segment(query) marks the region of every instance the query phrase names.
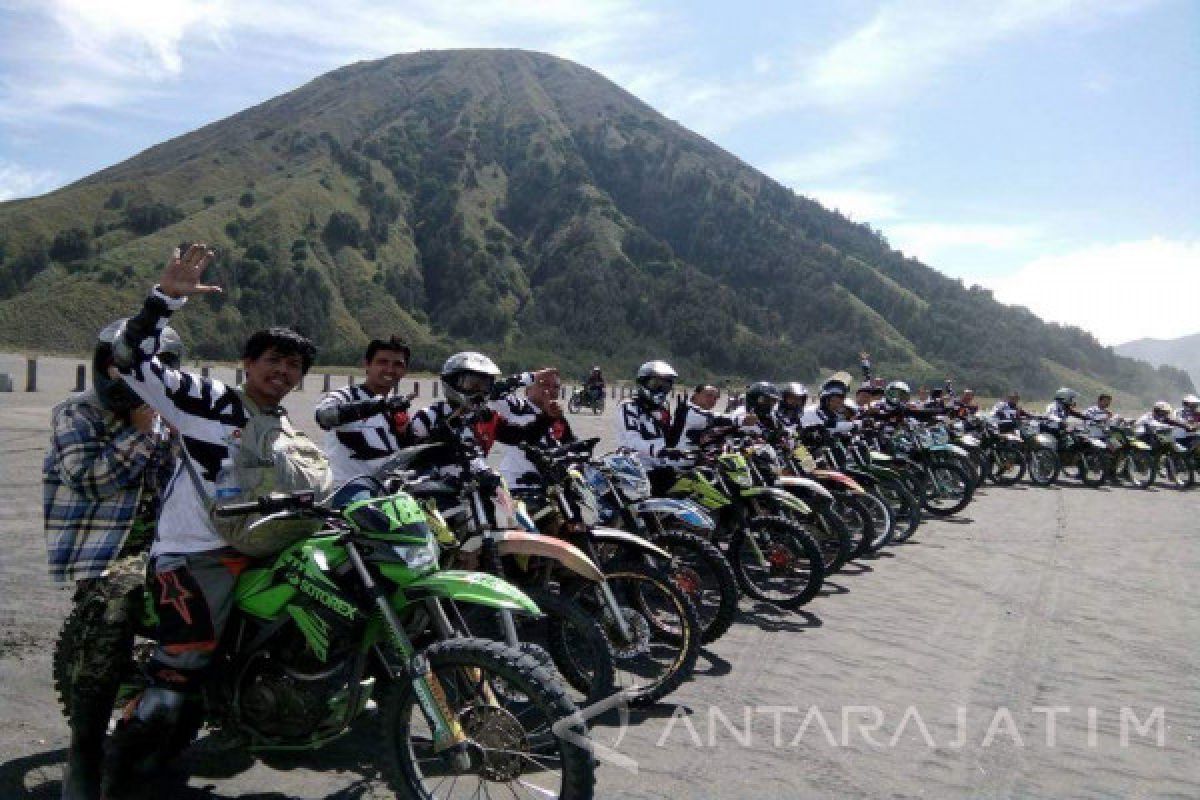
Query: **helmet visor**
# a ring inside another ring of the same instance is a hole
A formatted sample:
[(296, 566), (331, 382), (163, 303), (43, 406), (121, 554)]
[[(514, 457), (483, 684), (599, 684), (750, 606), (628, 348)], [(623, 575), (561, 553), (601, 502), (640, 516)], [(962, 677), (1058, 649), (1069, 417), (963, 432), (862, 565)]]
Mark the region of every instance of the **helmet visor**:
[(673, 389), (674, 383), (673, 379), (657, 376), (650, 376), (642, 380), (642, 386), (648, 391), (654, 394), (664, 394), (668, 393)]
[(471, 372), (464, 372), (454, 376), (448, 381), (453, 388), (467, 396), (482, 396), (490, 393), (494, 384), (494, 376)]

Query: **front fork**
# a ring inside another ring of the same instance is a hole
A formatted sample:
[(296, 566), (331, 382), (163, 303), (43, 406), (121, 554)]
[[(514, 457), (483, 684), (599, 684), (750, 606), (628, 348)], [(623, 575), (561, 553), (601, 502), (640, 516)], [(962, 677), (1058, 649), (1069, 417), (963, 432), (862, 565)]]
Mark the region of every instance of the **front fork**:
[(370, 572), (353, 542), (345, 542), (345, 549), (364, 586), (372, 598), (384, 622), (391, 643), (401, 655), (419, 705), (433, 729), (435, 753), (452, 750), (456, 767), (464, 771), (470, 767), (470, 757), (466, 746), (468, 741), (455, 713), (450, 708), (444, 692), (427, 659), (415, 650), (389, 600)]

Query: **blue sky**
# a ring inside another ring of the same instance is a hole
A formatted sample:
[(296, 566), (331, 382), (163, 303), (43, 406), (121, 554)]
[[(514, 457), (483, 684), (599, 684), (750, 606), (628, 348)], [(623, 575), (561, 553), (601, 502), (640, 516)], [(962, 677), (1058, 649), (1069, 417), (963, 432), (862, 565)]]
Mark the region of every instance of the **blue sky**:
[(116, 162), (158, 142), (274, 96), (344, 63), (421, 49), (478, 46), (521, 47), (555, 53), (595, 68), (662, 111), (798, 191), (882, 230), (894, 246), (951, 275), (995, 289), (998, 299), (1027, 305), (1046, 318), (1085, 326), (1108, 344), (1142, 336), (1173, 337), (1200, 330), (1194, 292), (1172, 291), (1200, 276), (1200, 3), (1184, 0), (846, 0), (842, 2), (678, 2), (491, 0), (392, 2), (284, 0), (41, 0), (0, 0), (0, 199), (36, 195)]

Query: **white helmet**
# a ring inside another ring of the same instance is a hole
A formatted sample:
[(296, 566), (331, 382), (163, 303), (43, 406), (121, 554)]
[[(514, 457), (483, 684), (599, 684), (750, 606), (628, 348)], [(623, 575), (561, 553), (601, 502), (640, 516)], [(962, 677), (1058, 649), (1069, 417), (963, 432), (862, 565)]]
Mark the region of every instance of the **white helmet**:
[(907, 403), (911, 395), (911, 388), (905, 381), (891, 381), (885, 388), (884, 393), (884, 399), (887, 404), (894, 407)]
[(1174, 410), (1170, 403), (1165, 401), (1160, 401), (1155, 403), (1152, 410), (1155, 416), (1170, 417), (1174, 412)]
[(1058, 389), (1054, 396), (1055, 401), (1069, 407), (1076, 405), (1077, 393), (1075, 390), (1065, 387)]
[(500, 371), (491, 359), (479, 352), (460, 352), (449, 357), (444, 364), (440, 373), (441, 383), (447, 400), (453, 408), (470, 404), (479, 405), (487, 400)]
[(1182, 399), (1181, 403), (1185, 408), (1193, 409), (1200, 405), (1200, 397), (1194, 394), (1188, 394)]
[(667, 402), (678, 376), (674, 369), (667, 362), (660, 360), (653, 360), (645, 363), (638, 368), (636, 380), (637, 387), (637, 396), (654, 407), (662, 407)]

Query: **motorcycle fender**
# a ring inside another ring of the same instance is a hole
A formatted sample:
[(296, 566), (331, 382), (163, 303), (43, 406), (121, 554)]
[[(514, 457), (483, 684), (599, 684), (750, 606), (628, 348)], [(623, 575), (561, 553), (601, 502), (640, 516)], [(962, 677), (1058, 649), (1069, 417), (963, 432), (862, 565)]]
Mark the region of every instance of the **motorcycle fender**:
[(902, 481), (902, 478), (898, 470), (893, 467), (885, 467), (872, 464), (869, 468), (869, 474), (873, 480), (877, 482), (894, 481)]
[(406, 605), (419, 601), (431, 596), (460, 602), (471, 603), (501, 610), (540, 615), (540, 610), (534, 602), (519, 589), (501, 578), (486, 573), (457, 570), (445, 570), (432, 573), (405, 586), (398, 594), (404, 596)]
[(959, 457), (968, 457), (968, 451), (956, 445), (948, 444), (944, 444), (942, 445), (934, 445), (930, 447), (930, 451), (937, 453), (950, 453)]
[(812, 479), (798, 476), (786, 476), (780, 478), (776, 481), (776, 485), (785, 489), (794, 487), (798, 490), (810, 492), (819, 497), (825, 500), (832, 500), (832, 493), (828, 490), (817, 481)]
[(873, 464), (885, 466), (892, 464), (895, 460), (892, 456), (881, 452), (871, 451), (870, 453), (870, 457)]
[[(492, 534), (497, 546), (497, 550), (501, 556), (528, 556), (548, 558), (556, 561), (570, 571), (591, 582), (599, 582), (604, 580), (604, 574), (584, 552), (570, 543), (557, 538), (538, 533), (531, 533), (521, 530), (501, 530)], [(466, 552), (474, 552), (479, 550), (482, 545), (482, 536), (474, 536), (461, 547)]]
[(635, 547), (647, 554), (670, 562), (671, 558), (670, 553), (640, 536), (618, 529), (603, 527), (590, 528), (590, 535), (602, 544), (606, 542)]
[(1148, 444), (1140, 440), (1130, 439), (1127, 444), (1135, 449), (1146, 451), (1151, 451), (1153, 448)]
[(838, 484), (842, 487), (851, 492), (857, 494), (866, 492), (860, 484), (847, 474), (838, 471), (824, 470), (819, 470), (814, 472), (820, 479)]
[(742, 496), (750, 498), (766, 497), (774, 500), (783, 506), (800, 514), (807, 515), (812, 513), (811, 508), (798, 498), (784, 490), (771, 487), (752, 487), (742, 490)]
[(715, 530), (715, 520), (698, 505), (694, 503), (673, 498), (648, 498), (633, 505), (632, 510), (637, 515), (645, 514), (664, 515), (670, 517), (675, 517), (691, 527), (707, 530)]
[(972, 434), (965, 434), (958, 439), (963, 446), (970, 448), (978, 448), (980, 444), (979, 440)]
[(1037, 444), (1043, 447), (1056, 450), (1057, 448), (1057, 442), (1056, 438), (1048, 434), (1038, 434), (1034, 437)]

